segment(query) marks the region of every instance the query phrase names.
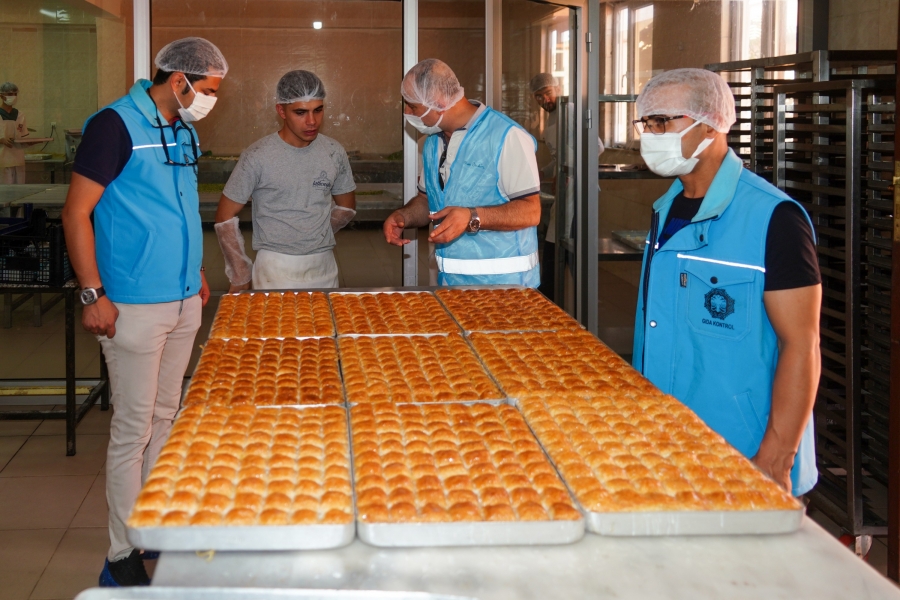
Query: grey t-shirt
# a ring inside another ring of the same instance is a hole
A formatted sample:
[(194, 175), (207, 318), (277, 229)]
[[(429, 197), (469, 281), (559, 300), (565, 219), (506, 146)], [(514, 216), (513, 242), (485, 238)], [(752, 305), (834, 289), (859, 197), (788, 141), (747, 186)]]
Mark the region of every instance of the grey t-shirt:
[(309, 255), (330, 250), (335, 244), (330, 222), (332, 196), (348, 193), (356, 189), (346, 151), (334, 140), (321, 134), (306, 148), (297, 148), (285, 143), (276, 132), (254, 143), (243, 152), (224, 189), (224, 196), (243, 205), (252, 196), (253, 239), (252, 244), (255, 250), (263, 249), (290, 255)]

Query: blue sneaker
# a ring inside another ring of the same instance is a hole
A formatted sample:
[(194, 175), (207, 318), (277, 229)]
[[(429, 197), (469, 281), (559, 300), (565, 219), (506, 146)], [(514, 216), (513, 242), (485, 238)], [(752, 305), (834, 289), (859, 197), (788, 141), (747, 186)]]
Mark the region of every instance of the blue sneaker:
[(150, 579), (145, 569), (142, 558), (138, 549), (134, 549), (128, 557), (111, 563), (107, 559), (99, 578), (99, 587), (150, 586)]

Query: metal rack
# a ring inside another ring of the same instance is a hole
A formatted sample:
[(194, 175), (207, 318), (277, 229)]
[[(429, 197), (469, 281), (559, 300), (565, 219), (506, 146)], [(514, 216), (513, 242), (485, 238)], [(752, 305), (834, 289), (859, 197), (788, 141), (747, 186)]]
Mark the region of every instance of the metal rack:
[(723, 74), (731, 87), (736, 101), (738, 117), (728, 137), (728, 143), (743, 160), (748, 169), (771, 182), (775, 149), (774, 136), (774, 86), (803, 81), (817, 82), (864, 77), (868, 79), (889, 78), (893, 81), (893, 75), (876, 73), (881, 69), (890, 70), (896, 63), (896, 53), (892, 51), (820, 51), (785, 56), (705, 65), (707, 69)]
[(815, 505), (853, 535), (886, 535), (887, 440), (890, 344), (890, 236), (893, 226), (893, 205), (886, 197), (890, 180), (886, 160), (893, 155), (894, 82), (874, 79), (845, 79), (832, 81), (784, 84), (771, 88), (774, 102), (772, 140), (773, 182), (803, 205), (815, 224), (823, 290), (821, 321), (822, 375), (815, 409), (817, 454), (820, 482), (810, 495)]

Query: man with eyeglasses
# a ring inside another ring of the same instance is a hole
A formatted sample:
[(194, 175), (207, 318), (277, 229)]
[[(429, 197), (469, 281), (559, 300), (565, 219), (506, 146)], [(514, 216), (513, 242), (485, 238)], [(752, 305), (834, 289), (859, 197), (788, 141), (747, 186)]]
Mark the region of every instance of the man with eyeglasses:
[(822, 291), (812, 224), (803, 208), (777, 188), (743, 168), (742, 160), (727, 146), (726, 136), (736, 119), (733, 94), (721, 76), (701, 69), (679, 69), (662, 73), (649, 81), (636, 101), (642, 156), (652, 172), (679, 178), (655, 205), (644, 258), (635, 327), (634, 366), (663, 391), (675, 396), (779, 484), (796, 495), (806, 494), (817, 482), (812, 416), (820, 369), (818, 320)]
[(80, 285), (84, 328), (98, 337), (108, 366), (114, 407), (106, 465), (110, 547), (100, 579), (100, 586), (149, 585), (140, 550), (127, 541), (125, 522), (140, 490), (167, 437), (180, 402), (182, 383), (209, 290), (202, 272), (202, 236), (197, 185), (198, 138), (192, 123), (204, 117), (215, 104), (217, 90), (229, 67), (220, 50), (203, 38), (184, 38), (164, 46), (155, 57), (157, 71), (153, 81), (138, 80), (128, 94), (88, 119), (76, 157), (71, 183), (62, 216), (69, 255)]

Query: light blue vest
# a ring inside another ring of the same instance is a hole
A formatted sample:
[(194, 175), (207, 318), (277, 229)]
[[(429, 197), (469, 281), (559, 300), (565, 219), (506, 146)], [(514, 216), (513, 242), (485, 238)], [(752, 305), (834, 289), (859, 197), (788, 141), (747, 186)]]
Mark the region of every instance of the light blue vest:
[[(111, 300), (124, 303), (145, 304), (180, 300), (197, 294), (200, 289), (200, 269), (202, 257), (202, 237), (196, 167), (167, 166), (161, 138), (164, 134), (170, 159), (175, 162), (192, 162), (193, 156), (187, 132), (180, 131), (176, 145), (171, 127), (160, 128), (157, 123), (168, 126), (146, 91), (151, 85), (150, 81), (138, 80), (127, 95), (108, 106), (119, 114), (128, 130), (133, 144), (131, 157), (121, 173), (105, 190), (93, 212), (96, 256), (103, 286)], [(197, 132), (191, 128), (196, 141)]]
[[(461, 143), (451, 168), (449, 178), (442, 191), (439, 176), (440, 153), (439, 134), (428, 136), (423, 151), (423, 167), (430, 212), (436, 212), (447, 206), (474, 207), (495, 206), (510, 202), (499, 193), (499, 157), (508, 132), (511, 128), (520, 126), (506, 116), (487, 107), (469, 128)], [(510, 232), (486, 231), (466, 233), (449, 243), (435, 245), (439, 269), (438, 284), (444, 286), (467, 285), (515, 284), (536, 288), (540, 282), (540, 268), (536, 261), (538, 245), (536, 226)]]
[[(781, 202), (795, 202), (772, 185), (743, 168), (741, 160), (730, 150), (693, 220), (657, 251), (653, 247), (675, 196), (684, 189), (678, 180), (654, 205), (653, 227), (645, 252), (635, 325), (634, 366), (660, 388), (683, 402), (746, 457), (753, 457), (758, 451), (770, 414), (773, 382), (778, 356), (777, 338), (763, 305), (766, 236), (772, 212)], [(802, 495), (811, 489), (817, 481), (813, 423), (811, 418), (802, 438), (791, 475), (794, 495)]]

